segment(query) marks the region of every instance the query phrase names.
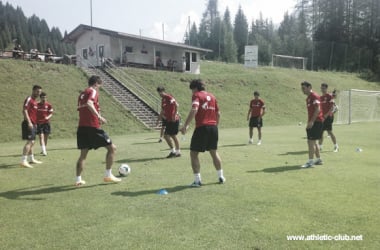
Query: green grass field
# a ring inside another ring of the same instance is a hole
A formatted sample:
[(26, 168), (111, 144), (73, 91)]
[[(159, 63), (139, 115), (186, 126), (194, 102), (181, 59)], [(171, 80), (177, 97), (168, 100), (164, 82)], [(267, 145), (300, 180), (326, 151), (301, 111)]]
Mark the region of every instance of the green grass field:
[[(122, 163), (129, 163), (133, 172), (119, 184), (103, 184), (105, 149), (89, 152), (83, 177), (88, 182), (84, 187), (74, 188), (75, 163), (79, 154), (74, 138), (49, 140), (48, 157), (37, 157), (45, 162), (31, 170), (18, 168), (23, 141), (0, 143), (2, 149), (0, 153), (0, 249), (228, 249), (380, 249), (379, 191), (380, 187), (380, 178), (378, 154), (380, 134), (379, 123), (367, 123), (335, 126), (335, 131), (340, 147), (340, 153), (332, 153), (332, 142), (327, 137), (322, 155), (325, 164), (311, 169), (300, 169), (301, 165), (307, 160), (307, 150), (304, 127), (296, 124), (288, 126), (263, 127), (263, 142), (261, 146), (247, 145), (248, 128), (220, 129), (219, 149), (227, 182), (223, 185), (217, 184), (217, 176), (208, 153), (201, 155), (203, 187), (199, 188), (188, 188), (193, 179), (190, 166), (189, 151), (190, 132), (182, 141), (182, 158), (164, 159), (168, 152), (166, 144), (157, 144), (158, 133), (138, 133), (121, 136), (111, 136), (118, 148), (114, 170)], [(362, 235), (363, 241), (287, 241), (287, 235)], [(169, 195), (157, 195), (159, 189), (166, 189)], [(356, 152), (356, 148), (361, 148), (363, 152)], [(36, 153), (41, 149), (36, 145)]]

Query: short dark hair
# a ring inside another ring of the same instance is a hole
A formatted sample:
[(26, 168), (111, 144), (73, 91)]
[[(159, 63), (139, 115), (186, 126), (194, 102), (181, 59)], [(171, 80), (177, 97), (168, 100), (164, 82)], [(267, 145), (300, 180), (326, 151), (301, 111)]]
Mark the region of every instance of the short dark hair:
[(253, 95), (254, 93), (254, 96), (260, 96), (260, 93), (258, 91), (254, 91)]
[(301, 86), (310, 87), (312, 87), (312, 84), (306, 81), (302, 81), (304, 82), (301, 82)]
[(34, 85), (32, 89), (33, 91), (36, 90), (41, 89), (43, 88), (39, 85)]
[(40, 97), (41, 98), (42, 97), (46, 97), (48, 95), (44, 92), (41, 92)]
[(88, 86), (92, 86), (97, 83), (101, 84), (102, 82), (101, 78), (99, 76), (93, 75), (89, 78), (88, 82)]
[(204, 82), (200, 79), (195, 79), (191, 81), (189, 87), (189, 88), (193, 90), (194, 89), (198, 89), (196, 90), (201, 91), (205, 90), (205, 86)]
[(322, 82), (321, 87), (328, 88), (328, 84), (327, 83), (323, 83)]
[(165, 91), (165, 88), (161, 86), (157, 87), (157, 92), (160, 92), (158, 93), (163, 92)]

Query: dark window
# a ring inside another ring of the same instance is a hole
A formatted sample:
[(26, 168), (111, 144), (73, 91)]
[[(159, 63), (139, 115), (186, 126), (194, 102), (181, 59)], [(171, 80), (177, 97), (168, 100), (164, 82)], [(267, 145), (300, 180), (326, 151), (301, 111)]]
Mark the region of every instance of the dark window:
[(197, 62), (197, 53), (192, 53), (192, 62)]
[(102, 45), (100, 46), (99, 47), (99, 56), (100, 58), (104, 57), (104, 46)]
[(156, 51), (156, 55), (154, 56), (158, 57), (161, 57), (161, 51)]
[(82, 56), (84, 59), (88, 59), (88, 50), (86, 49), (82, 49)]
[(125, 52), (132, 53), (133, 51), (133, 47), (127, 46), (125, 48)]

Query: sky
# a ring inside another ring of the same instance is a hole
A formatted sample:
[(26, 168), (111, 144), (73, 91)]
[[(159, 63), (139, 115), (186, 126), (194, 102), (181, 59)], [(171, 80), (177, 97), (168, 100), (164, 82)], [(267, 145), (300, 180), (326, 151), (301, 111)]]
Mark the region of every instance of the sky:
[[(175, 42), (183, 42), (184, 37), (189, 19), (191, 24), (195, 22), (198, 28), (204, 11), (205, 11), (208, 0), (2, 0), (3, 4), (7, 2), (15, 7), (20, 6), (26, 17), (30, 17), (34, 14), (41, 19), (45, 19), (50, 29), (57, 26), (63, 35), (64, 31), (70, 32), (80, 24), (91, 25), (91, 20), (94, 27), (159, 39)], [(271, 19), (275, 24), (279, 24), (283, 19), (284, 14), (287, 10), (291, 13), (297, 1), (295, 0), (218, 0), (218, 10), (222, 17), (227, 7), (230, 9), (232, 23), (240, 4), (250, 26), (252, 20), (258, 19), (261, 11), (263, 18)], [(92, 3), (92, 16), (91, 13), (91, 1)]]

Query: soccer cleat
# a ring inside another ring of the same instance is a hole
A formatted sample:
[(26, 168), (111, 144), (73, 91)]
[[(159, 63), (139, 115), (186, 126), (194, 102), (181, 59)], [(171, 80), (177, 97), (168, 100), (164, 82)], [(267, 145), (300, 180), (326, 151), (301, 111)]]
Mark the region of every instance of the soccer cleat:
[(260, 139), (257, 143), (257, 145), (261, 145), (261, 141)]
[(75, 186), (79, 187), (80, 186), (84, 185), (87, 183), (83, 180), (79, 181), (78, 180), (75, 184)]
[(177, 153), (176, 152), (175, 157), (181, 157), (181, 153)]
[(253, 144), (253, 139), (249, 139), (248, 144)]
[(44, 151), (40, 153), (42, 156), (47, 156), (47, 152), (45, 151)]
[(104, 182), (111, 183), (116, 183), (121, 182), (121, 179), (116, 177), (112, 175), (108, 177), (104, 177)]
[(314, 163), (314, 165), (323, 165), (323, 163), (322, 159), (317, 159)]
[(170, 152), (170, 154), (165, 158), (171, 158), (176, 157), (176, 153), (172, 152)]
[(308, 162), (310, 161), (307, 162), (303, 165), (300, 167), (305, 168), (309, 168), (313, 166), (313, 162)]
[(31, 160), (30, 159), (29, 163), (34, 164), (42, 164), (42, 161), (39, 161), (35, 159)]
[(20, 167), (25, 168), (33, 168), (33, 166), (31, 166), (27, 161), (23, 161), (20, 163)]
[(219, 177), (219, 184), (224, 184), (226, 180), (227, 179), (223, 176), (221, 177)]
[(158, 143), (161, 143), (162, 142), (162, 138), (161, 137), (158, 141)]
[(199, 182), (195, 181), (191, 184), (190, 183), (190, 187), (201, 187), (202, 185), (200, 181)]
[(339, 147), (338, 146), (334, 146), (334, 151), (332, 152), (338, 152), (339, 151)]

